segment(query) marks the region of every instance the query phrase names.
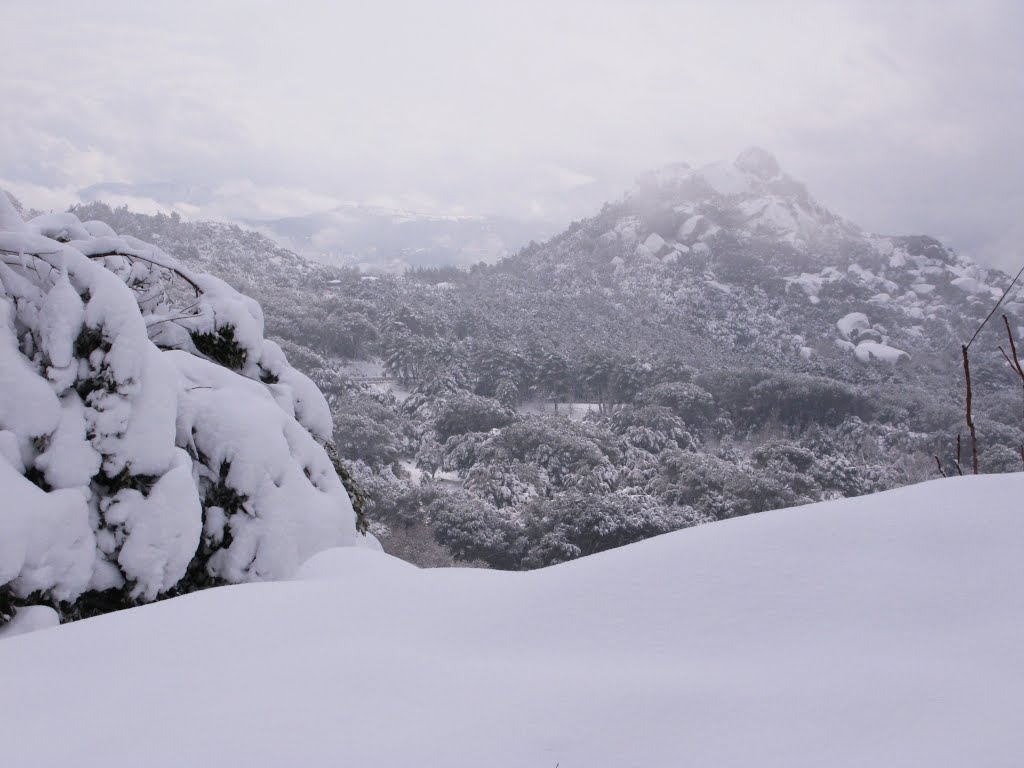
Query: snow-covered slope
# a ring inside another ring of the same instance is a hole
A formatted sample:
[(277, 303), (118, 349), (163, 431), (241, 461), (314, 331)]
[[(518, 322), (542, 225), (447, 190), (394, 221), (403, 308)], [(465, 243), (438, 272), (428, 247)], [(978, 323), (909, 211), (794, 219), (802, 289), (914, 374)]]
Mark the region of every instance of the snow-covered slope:
[(942, 480), (868, 497), (818, 504), (702, 526), (533, 573), (450, 570), (422, 571), (380, 554), (357, 550), (323, 552), (302, 569), (307, 580), (221, 588), (0, 642), (1, 715), (4, 765), (207, 766), (579, 766), (854, 767), (1018, 766), (1024, 750), (1020, 693), (1024, 683), (1024, 561), (1021, 557), (1023, 474)]
[[(647, 303), (657, 308), (650, 322), (657, 325), (674, 313), (700, 316), (702, 339), (714, 339), (714, 349), (750, 353), (756, 361), (810, 368), (857, 361), (863, 369), (899, 364), (924, 370), (937, 352), (954, 360), (961, 341), (969, 337), (1010, 283), (1009, 275), (982, 266), (929, 237), (870, 234), (825, 208), (765, 150), (751, 147), (731, 162), (718, 162), (696, 168), (682, 162), (643, 174), (622, 201), (606, 206), (599, 215), (571, 226), (566, 232), (537, 248), (527, 249), (509, 260), (522, 271), (542, 272), (544, 279), (579, 285), (591, 276), (614, 292), (644, 296)], [(1024, 328), (1024, 287), (1016, 285), (1001, 306), (1015, 327)], [(865, 316), (865, 325), (851, 334), (835, 334), (835, 322), (850, 312)], [(996, 343), (985, 345), (995, 355)]]

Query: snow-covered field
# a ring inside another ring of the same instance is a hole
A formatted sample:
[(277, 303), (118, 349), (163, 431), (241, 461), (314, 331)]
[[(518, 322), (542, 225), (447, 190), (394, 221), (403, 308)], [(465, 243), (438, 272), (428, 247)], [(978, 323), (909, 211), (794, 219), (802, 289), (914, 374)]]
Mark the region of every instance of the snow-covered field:
[(0, 641), (0, 760), (4, 766), (403, 766), (568, 768), (601, 766), (854, 767), (1020, 766), (1024, 751), (1024, 474), (943, 480), (872, 496), (802, 507), (701, 526), (542, 571), (509, 574), (471, 569), (422, 571), (381, 554), (354, 549), (323, 552), (304, 567), (302, 580), (220, 588), (125, 612)]

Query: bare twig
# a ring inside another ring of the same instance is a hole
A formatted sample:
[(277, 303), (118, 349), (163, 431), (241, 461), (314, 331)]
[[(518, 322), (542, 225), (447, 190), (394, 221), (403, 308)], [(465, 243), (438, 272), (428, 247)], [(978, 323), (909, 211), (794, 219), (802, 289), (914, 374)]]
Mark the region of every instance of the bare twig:
[[(977, 449), (977, 438), (975, 426), (973, 419), (972, 406), (973, 394), (970, 373), (968, 350), (1020, 278), (1024, 273), (1024, 267), (1022, 267), (1011, 281), (986, 317), (978, 327), (969, 341), (962, 345), (962, 356), (966, 389), (966, 409), (965, 418), (969, 429), (971, 441), (972, 469), (974, 474), (979, 474), (979, 467)], [(1004, 320), (1009, 331), (1009, 323), (1004, 314)], [(1009, 360), (1009, 356), (1003, 351), (1004, 356)]]
[(175, 322), (186, 319), (198, 318), (203, 316), (202, 313), (191, 315), (181, 315), (174, 317), (163, 318), (147, 324), (147, 329), (166, 322)]
[(955, 465), (959, 476), (963, 475), (961, 463), (961, 435), (958, 431), (956, 443), (956, 460)]
[(40, 253), (16, 251), (8, 249), (0, 248), (0, 253), (2, 253), (14, 256), (35, 256), (33, 257), (51, 256), (60, 253), (60, 250), (45, 252), (38, 252)]
[(1023, 266), (1005, 290), (988, 315), (977, 329), (969, 342), (967, 343), (966, 348), (969, 348), (991, 318), (995, 313), (1017, 281), (1024, 273), (1024, 268)]
[(1019, 359), (1012, 330), (1007, 316), (1004, 314), (1002, 315), (1007, 332), (1011, 354), (1009, 355), (1003, 350), (1004, 357), (1006, 357), (1011, 366), (1018, 374), (1024, 382), (1024, 369)]
[(128, 254), (114, 251), (106, 253), (88, 255), (87, 258), (96, 259), (119, 256), (130, 260), (136, 259), (170, 271), (188, 283), (193, 289), (197, 296), (201, 295), (202, 291), (198, 284), (185, 274), (176, 268), (160, 261), (133, 254)]
[(1024, 394), (1024, 369), (1019, 358), (1012, 329), (1007, 314), (1002, 315), (1006, 329), (1009, 342), (1010, 354), (1000, 346), (999, 349), (1005, 359), (1012, 370), (1017, 373), (1021, 380), (1022, 388), (1022, 394)]
[[(105, 253), (86, 255), (90, 259), (98, 259), (112, 257), (122, 257), (128, 260), (136, 259), (170, 271), (189, 284), (195, 292), (197, 297), (202, 294), (202, 290), (196, 282), (178, 269), (165, 263), (137, 255), (113, 251)], [(50, 264), (42, 257), (57, 255), (60, 251), (41, 252), (37, 253), (21, 252), (0, 248), (0, 253), (18, 257), (29, 256), (45, 262), (53, 270), (54, 266)], [(39, 269), (35, 267), (37, 274)]]
[(937, 455), (933, 455), (937, 466), (938, 471), (943, 478), (947, 477), (947, 476), (942, 466), (941, 461)]
[(969, 429), (971, 441), (972, 464), (973, 474), (979, 474), (979, 467), (977, 451), (977, 439), (975, 425), (973, 420), (972, 407), (973, 396), (970, 373), (968, 354), (969, 345), (962, 345), (962, 356), (966, 387), (966, 422)]

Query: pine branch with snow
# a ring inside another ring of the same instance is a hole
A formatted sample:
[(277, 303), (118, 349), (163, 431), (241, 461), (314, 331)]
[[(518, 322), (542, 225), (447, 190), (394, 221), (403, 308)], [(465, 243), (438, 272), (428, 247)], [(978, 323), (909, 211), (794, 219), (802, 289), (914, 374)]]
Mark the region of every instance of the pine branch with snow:
[(356, 515), (327, 451), (333, 427), (328, 405), (314, 383), (290, 366), (279, 346), (265, 339), (261, 306), (215, 277), (192, 271), (159, 249), (95, 221), (81, 222), (73, 213), (46, 214), (24, 222), (5, 194), (0, 196), (0, 492), (0, 624), (20, 605), (49, 604), (74, 617), (209, 585), (288, 577), (309, 556), (327, 547), (357, 544)]

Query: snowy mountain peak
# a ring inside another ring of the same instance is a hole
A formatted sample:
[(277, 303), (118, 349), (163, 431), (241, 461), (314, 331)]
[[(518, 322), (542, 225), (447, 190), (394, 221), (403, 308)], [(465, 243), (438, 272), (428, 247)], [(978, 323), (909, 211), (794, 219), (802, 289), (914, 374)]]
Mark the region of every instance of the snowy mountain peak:
[(626, 198), (656, 198), (662, 201), (673, 201), (680, 204), (723, 198), (727, 200), (780, 198), (809, 211), (814, 211), (832, 219), (834, 215), (826, 211), (811, 198), (804, 184), (785, 173), (775, 157), (769, 152), (759, 147), (752, 147), (741, 152), (733, 162), (719, 161), (696, 167), (684, 162), (673, 163), (643, 174), (638, 179)]
[(643, 174), (626, 197), (626, 204), (644, 209), (666, 209), (719, 221), (742, 237), (770, 237), (800, 248), (818, 240), (858, 236), (858, 228), (829, 211), (814, 200), (803, 183), (786, 174), (772, 153), (758, 147), (752, 147), (741, 152), (733, 162), (719, 161), (695, 168), (685, 163), (677, 163)]

